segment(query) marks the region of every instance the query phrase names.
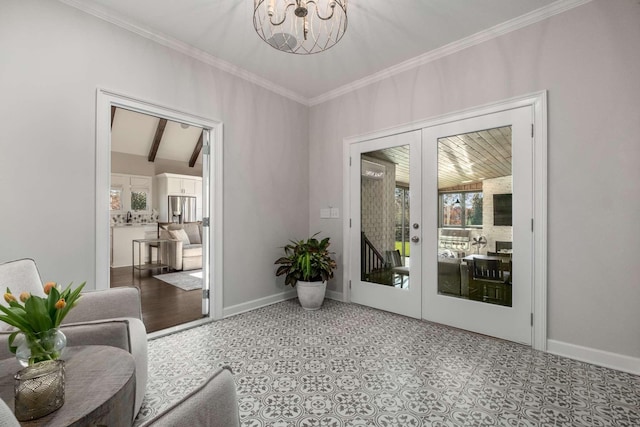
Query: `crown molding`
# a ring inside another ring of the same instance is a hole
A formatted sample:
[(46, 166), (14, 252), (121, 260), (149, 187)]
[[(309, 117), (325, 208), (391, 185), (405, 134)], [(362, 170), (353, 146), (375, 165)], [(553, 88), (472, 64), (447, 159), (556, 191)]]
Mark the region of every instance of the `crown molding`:
[(398, 74), (418, 67), (479, 44), (517, 30), (592, 1), (594, 0), (559, 0), (551, 4), (495, 26), (431, 51), (375, 73), (308, 100), (308, 105), (314, 106)]
[(370, 75), (313, 98), (305, 97), (246, 70), (169, 36), (147, 27), (129, 22), (125, 17), (118, 16), (113, 12), (94, 6), (90, 6), (80, 0), (58, 0), (60, 2), (165, 46), (252, 83), (306, 106), (314, 106), (398, 74), (418, 67), (479, 44), (517, 30), (592, 1), (594, 0), (559, 0), (551, 4), (444, 46), (436, 49)]
[(91, 6), (80, 0), (59, 0), (60, 2), (148, 39), (231, 74), (280, 95), (307, 106), (309, 105), (309, 99), (295, 92), (278, 85), (268, 80), (226, 61), (220, 59), (212, 55), (174, 38), (147, 27), (129, 22), (125, 17), (119, 16), (113, 12), (95, 6)]

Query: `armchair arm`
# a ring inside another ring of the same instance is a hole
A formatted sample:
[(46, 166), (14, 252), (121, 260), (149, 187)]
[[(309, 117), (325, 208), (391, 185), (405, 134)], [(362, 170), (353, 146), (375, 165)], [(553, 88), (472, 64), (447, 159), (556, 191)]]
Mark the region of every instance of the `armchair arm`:
[(183, 242), (180, 240), (176, 240), (172, 239), (169, 243), (169, 265), (171, 269), (176, 270), (183, 270)]
[(174, 404), (152, 419), (145, 422), (142, 426), (165, 427), (181, 426), (186, 425), (208, 427), (236, 427), (240, 425), (236, 387), (230, 369), (224, 367), (216, 369), (210, 377), (203, 384), (180, 401)]
[(120, 287), (99, 291), (93, 291), (83, 292), (81, 297), (78, 302), (77, 306), (70, 310), (63, 323), (63, 325), (71, 323), (85, 322), (90, 321), (117, 318), (131, 318), (142, 319), (140, 292), (138, 288), (132, 286), (130, 287)]
[[(98, 321), (64, 325), (61, 329), (67, 339), (67, 346), (84, 345), (107, 345), (117, 347), (130, 352), (129, 335), (129, 323), (125, 320), (115, 320), (113, 321)], [(8, 341), (11, 331), (0, 332), (0, 360), (8, 358), (15, 357), (9, 350)]]

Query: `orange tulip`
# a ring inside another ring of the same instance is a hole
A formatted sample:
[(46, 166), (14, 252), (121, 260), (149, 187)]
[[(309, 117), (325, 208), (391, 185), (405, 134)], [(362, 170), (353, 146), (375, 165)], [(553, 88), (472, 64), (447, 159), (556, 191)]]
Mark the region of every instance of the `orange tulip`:
[(45, 294), (49, 295), (50, 292), (52, 288), (56, 287), (56, 283), (54, 282), (47, 282), (44, 286), (44, 290)]
[(19, 297), (22, 302), (25, 303), (27, 299), (29, 299), (31, 295), (29, 294), (31, 293), (24, 291), (26, 292), (22, 292)]
[(63, 309), (66, 305), (65, 299), (63, 298), (62, 298), (56, 302), (55, 307), (55, 308), (59, 310)]
[(4, 294), (4, 298), (7, 303), (9, 303), (13, 301), (16, 301), (16, 299), (12, 294), (7, 292), (7, 293)]

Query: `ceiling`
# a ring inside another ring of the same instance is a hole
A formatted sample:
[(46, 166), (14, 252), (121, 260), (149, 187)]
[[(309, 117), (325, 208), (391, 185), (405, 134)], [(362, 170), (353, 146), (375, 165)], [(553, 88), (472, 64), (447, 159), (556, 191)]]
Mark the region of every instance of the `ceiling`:
[[(202, 128), (184, 125), (177, 122), (167, 121), (163, 128), (160, 118), (120, 108), (114, 108), (112, 112), (111, 145), (111, 151), (133, 155), (148, 157), (153, 154), (155, 159), (161, 159), (178, 161), (184, 163), (190, 162), (195, 150), (197, 157), (194, 164), (201, 164), (202, 160), (201, 150), (197, 146), (202, 132)], [(157, 139), (155, 154), (153, 149), (156, 138)]]
[(413, 61), (455, 43), (480, 37), (479, 32), (488, 37), (517, 27), (516, 23), (534, 22), (532, 16), (543, 18), (561, 9), (560, 4), (580, 4), (579, 0), (347, 0), (348, 28), (342, 40), (330, 50), (312, 55), (297, 55), (277, 51), (259, 38), (253, 27), (253, 0), (59, 0), (146, 36), (162, 41), (185, 52), (197, 49), (212, 62), (249, 79), (289, 92), (290, 96), (308, 102), (355, 83), (408, 61)]
[[(511, 125), (497, 128), (438, 138), (438, 189), (444, 189), (479, 182), (488, 179), (512, 175)], [(395, 177), (398, 184), (409, 185), (409, 160), (410, 154), (408, 145), (404, 145), (367, 153), (366, 156), (390, 162), (395, 164)]]

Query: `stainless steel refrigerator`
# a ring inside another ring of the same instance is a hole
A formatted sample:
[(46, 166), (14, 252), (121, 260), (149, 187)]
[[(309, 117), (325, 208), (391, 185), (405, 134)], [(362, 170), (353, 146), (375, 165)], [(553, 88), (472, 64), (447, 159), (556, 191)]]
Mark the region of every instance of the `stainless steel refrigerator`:
[(196, 197), (190, 196), (168, 196), (168, 218), (169, 222), (179, 223), (190, 222), (196, 222)]

